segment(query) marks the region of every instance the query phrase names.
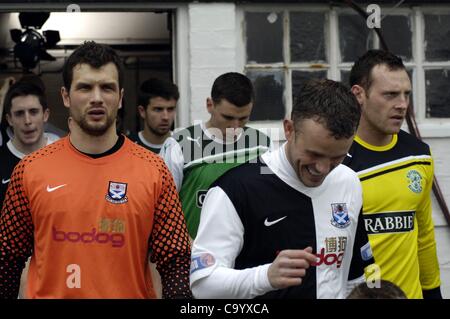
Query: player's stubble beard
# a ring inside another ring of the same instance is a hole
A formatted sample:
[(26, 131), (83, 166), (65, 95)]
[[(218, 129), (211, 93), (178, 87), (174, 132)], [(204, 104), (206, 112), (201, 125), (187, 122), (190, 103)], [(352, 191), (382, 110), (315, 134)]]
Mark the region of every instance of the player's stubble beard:
[(89, 135), (96, 136), (100, 136), (106, 133), (110, 127), (114, 124), (117, 116), (118, 109), (116, 109), (110, 113), (106, 112), (105, 117), (106, 115), (106, 121), (102, 123), (97, 123), (91, 124), (87, 119), (87, 113), (82, 114), (78, 116), (74, 114), (70, 109), (70, 115), (73, 121), (77, 123), (77, 124), (82, 130), (84, 132)]
[(162, 131), (160, 130), (154, 129), (151, 127), (149, 127), (149, 129), (153, 134), (157, 136), (162, 137), (166, 135), (170, 132), (170, 128), (166, 130)]

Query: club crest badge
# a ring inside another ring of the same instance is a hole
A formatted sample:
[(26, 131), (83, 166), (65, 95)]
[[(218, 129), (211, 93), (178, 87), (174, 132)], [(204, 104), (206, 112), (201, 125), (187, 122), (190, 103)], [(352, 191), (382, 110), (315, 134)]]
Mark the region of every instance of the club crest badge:
[(108, 192), (106, 196), (105, 197), (108, 202), (115, 204), (121, 204), (125, 203), (129, 200), (128, 199), (126, 195), (127, 189), (127, 185), (126, 183), (114, 182), (110, 181), (109, 183)]
[(422, 187), (421, 183), (422, 181), (422, 177), (418, 171), (414, 170), (410, 170), (407, 174), (407, 179), (408, 177), (409, 183), (408, 187), (412, 192), (416, 193), (420, 193), (422, 191)]
[(331, 224), (336, 227), (339, 228), (344, 228), (350, 225), (350, 219), (348, 214), (348, 210), (346, 204), (347, 203), (333, 203), (331, 204), (332, 208), (332, 217)]

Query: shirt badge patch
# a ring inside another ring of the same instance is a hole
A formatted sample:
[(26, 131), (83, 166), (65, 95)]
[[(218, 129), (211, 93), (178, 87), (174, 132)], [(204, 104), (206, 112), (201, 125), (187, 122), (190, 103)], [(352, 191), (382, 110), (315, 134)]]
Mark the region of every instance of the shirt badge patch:
[(215, 263), (215, 259), (213, 255), (209, 253), (203, 253), (203, 254), (192, 256), (191, 260), (191, 264), (190, 271), (191, 274), (198, 270), (199, 270), (213, 266)]
[(407, 174), (407, 178), (409, 179), (409, 183), (408, 188), (415, 193), (419, 193), (422, 191), (422, 187), (421, 183), (422, 181), (422, 177), (418, 171), (414, 170), (409, 170)]
[(114, 182), (110, 181), (109, 183), (108, 192), (106, 196), (105, 197), (108, 202), (115, 204), (120, 204), (125, 203), (129, 200), (128, 199), (126, 195), (127, 189), (127, 185), (126, 183)]
[(347, 203), (333, 203), (331, 204), (332, 208), (332, 217), (331, 224), (336, 227), (339, 228), (343, 228), (347, 227), (350, 223), (350, 219), (348, 214), (348, 210), (346, 204)]
[(368, 241), (365, 245), (360, 248), (362, 260), (367, 261), (374, 257), (373, 256), (370, 244)]

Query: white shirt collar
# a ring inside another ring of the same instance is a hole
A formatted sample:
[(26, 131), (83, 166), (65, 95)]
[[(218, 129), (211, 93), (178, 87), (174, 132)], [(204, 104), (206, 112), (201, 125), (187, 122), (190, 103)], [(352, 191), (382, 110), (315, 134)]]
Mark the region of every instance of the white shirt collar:
[[(22, 159), (28, 154), (25, 154), (20, 151), (16, 148), (12, 142), (12, 140), (10, 140), (7, 142), (7, 146), (11, 153), (15, 156), (20, 159)], [(46, 145), (48, 145), (56, 141), (57, 139), (56, 140), (52, 134), (51, 138), (45, 133), (44, 132), (44, 136), (46, 139)]]
[(143, 136), (143, 131), (139, 131), (138, 134), (139, 139), (143, 142), (142, 143), (148, 147), (154, 148), (158, 149), (159, 148), (163, 148), (161, 147), (165, 144), (164, 143), (160, 144), (154, 144), (145, 139), (144, 134)]

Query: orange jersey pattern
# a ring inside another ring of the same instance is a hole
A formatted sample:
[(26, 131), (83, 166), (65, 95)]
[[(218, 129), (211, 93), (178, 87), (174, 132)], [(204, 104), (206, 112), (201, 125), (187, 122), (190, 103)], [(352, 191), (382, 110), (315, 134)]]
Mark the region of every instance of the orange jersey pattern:
[(20, 282), (20, 276), (26, 259), (31, 255), (26, 298), (151, 298), (155, 297), (148, 265), (149, 258), (155, 263), (160, 274), (165, 298), (191, 297), (189, 286), (190, 247), (184, 218), (173, 179), (161, 158), (127, 139), (119, 150), (106, 156), (94, 159), (77, 151), (67, 137), (24, 158), (16, 167), (11, 178), (0, 217), (0, 298), (16, 298)]

